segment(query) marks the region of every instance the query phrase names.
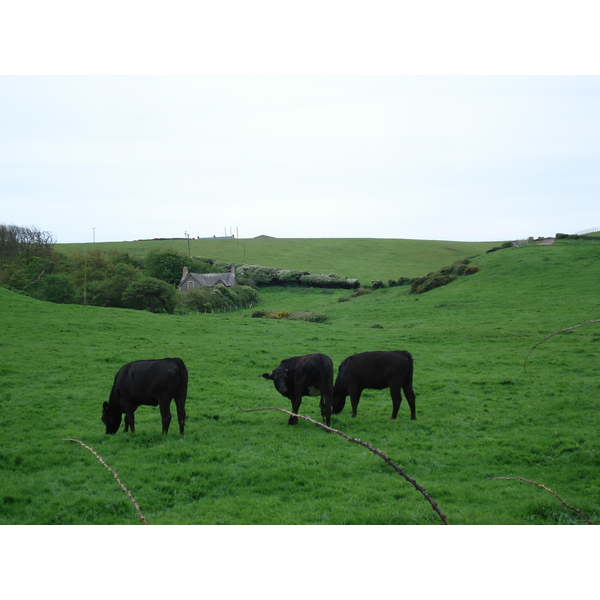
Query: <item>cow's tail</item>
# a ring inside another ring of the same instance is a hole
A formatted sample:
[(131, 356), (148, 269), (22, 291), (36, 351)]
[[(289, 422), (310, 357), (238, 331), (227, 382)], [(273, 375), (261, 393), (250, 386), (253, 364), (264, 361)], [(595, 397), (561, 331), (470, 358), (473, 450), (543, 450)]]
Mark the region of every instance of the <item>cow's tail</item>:
[(178, 386), (176, 392), (175, 399), (176, 403), (184, 402), (187, 396), (188, 384), (188, 372), (186, 367), (184, 363), (181, 359), (176, 359), (178, 364), (179, 370), (179, 381)]
[(403, 351), (408, 360), (409, 366), (408, 370), (403, 386), (403, 390), (408, 390), (412, 391), (413, 375), (414, 368), (413, 363), (413, 356), (407, 351)]

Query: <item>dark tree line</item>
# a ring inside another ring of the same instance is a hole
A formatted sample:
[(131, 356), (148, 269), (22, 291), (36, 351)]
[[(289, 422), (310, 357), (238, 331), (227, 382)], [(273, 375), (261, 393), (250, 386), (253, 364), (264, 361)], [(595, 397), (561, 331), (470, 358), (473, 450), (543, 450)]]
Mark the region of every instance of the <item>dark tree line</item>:
[(0, 224), (0, 260), (5, 261), (17, 260), (22, 258), (35, 257), (47, 257), (52, 253), (53, 247), (56, 241), (50, 232), (41, 231), (34, 227), (29, 228), (12, 225)]

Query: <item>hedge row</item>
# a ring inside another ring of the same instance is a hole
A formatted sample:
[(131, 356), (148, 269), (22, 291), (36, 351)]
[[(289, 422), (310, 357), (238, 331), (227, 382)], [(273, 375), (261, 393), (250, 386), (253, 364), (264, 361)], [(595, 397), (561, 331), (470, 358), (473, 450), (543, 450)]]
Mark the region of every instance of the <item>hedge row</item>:
[(591, 240), (596, 241), (600, 240), (600, 236), (569, 234), (557, 233), (555, 236), (556, 239), (582, 240)]
[[(278, 269), (278, 268), (255, 265), (242, 264), (235, 267), (236, 274), (240, 282), (249, 285), (297, 285), (310, 287), (331, 288), (354, 289), (358, 288), (360, 284), (358, 280), (353, 278), (349, 278), (332, 273), (327, 275), (323, 274), (312, 274), (307, 271)], [(223, 264), (223, 268), (232, 266)]]
[(408, 293), (420, 294), (435, 288), (448, 284), (459, 276), (472, 274), (478, 271), (480, 268), (474, 265), (469, 265), (469, 259), (463, 259), (456, 262), (449, 266), (443, 268), (437, 271), (415, 279), (412, 282)]

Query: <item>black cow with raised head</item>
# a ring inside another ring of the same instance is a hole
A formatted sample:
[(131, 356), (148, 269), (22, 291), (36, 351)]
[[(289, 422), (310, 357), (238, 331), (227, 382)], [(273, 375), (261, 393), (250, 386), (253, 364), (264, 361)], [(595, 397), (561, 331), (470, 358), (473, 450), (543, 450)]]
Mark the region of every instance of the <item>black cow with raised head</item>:
[[(270, 374), (266, 373), (261, 375), (266, 379), (273, 380), (275, 387), (279, 393), (291, 400), (292, 404), (292, 412), (297, 414), (302, 400), (302, 396), (321, 396), (320, 403), (321, 415), (326, 421), (326, 425), (330, 427), (330, 418), (332, 410), (333, 390), (333, 363), (330, 357), (323, 354), (316, 353), (284, 359)], [(299, 418), (291, 415), (287, 423), (293, 425), (297, 424)]]
[(188, 384), (188, 373), (184, 362), (178, 358), (165, 358), (157, 360), (143, 360), (125, 364), (116, 375), (108, 402), (103, 403), (102, 420), (106, 426), (106, 434), (115, 434), (119, 429), (123, 413), (125, 413), (125, 433), (130, 429), (135, 434), (134, 413), (140, 405), (159, 406), (162, 419), (162, 433), (167, 434), (171, 419), (170, 405), (173, 398), (175, 400), (181, 436), (183, 435), (186, 415), (185, 406)]
[(348, 357), (340, 365), (334, 387), (333, 413), (338, 414), (344, 409), (346, 398), (350, 394), (352, 409), (352, 417), (356, 417), (358, 404), (363, 389), (374, 389), (381, 390), (389, 387), (393, 404), (392, 419), (396, 419), (402, 399), (401, 390), (403, 390), (410, 408), (412, 421), (416, 419), (415, 394), (412, 387), (413, 373), (413, 359), (410, 353), (406, 351), (375, 351), (359, 353)]

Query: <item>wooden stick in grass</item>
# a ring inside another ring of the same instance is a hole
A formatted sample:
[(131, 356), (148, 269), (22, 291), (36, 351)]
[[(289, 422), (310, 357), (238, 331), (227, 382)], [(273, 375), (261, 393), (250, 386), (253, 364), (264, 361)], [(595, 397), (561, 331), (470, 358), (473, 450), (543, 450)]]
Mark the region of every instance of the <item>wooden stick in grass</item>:
[(349, 436), (342, 432), (310, 418), (306, 416), (300, 415), (278, 407), (266, 407), (255, 409), (243, 409), (238, 405), (239, 409), (245, 412), (254, 412), (268, 410), (275, 410), (303, 419), (319, 426), (329, 432), (335, 433), (349, 441), (364, 447), (381, 458), (388, 464), (401, 476), (414, 486), (424, 497), (429, 502), (433, 509), (440, 517), (443, 523), (449, 525), (445, 514), (441, 512), (436, 502), (428, 494), (425, 489), (403, 471), (403, 469), (390, 460), (388, 456), (381, 451), (375, 448), (371, 445), (356, 438)]
[(586, 322), (554, 332), (534, 345), (530, 350), (525, 360), (524, 365), (524, 371), (526, 371), (526, 367), (527, 361), (532, 351), (539, 345), (551, 337), (559, 333), (577, 328), (588, 324), (600, 322), (600, 320), (592, 320), (587, 322)]
[(121, 489), (123, 490), (130, 499), (133, 504), (138, 515), (143, 524), (148, 525), (148, 523), (143, 515), (139, 506), (130, 491), (123, 485), (116, 472), (106, 464), (106, 463), (93, 449), (77, 439), (72, 439), (65, 439), (62, 441), (70, 441), (78, 443), (92, 453), (109, 472), (113, 475)]
[(581, 511), (578, 509), (569, 505), (563, 500), (552, 490), (544, 485), (537, 482), (533, 481), (520, 477), (495, 477), (489, 479), (496, 480), (518, 480), (533, 484), (544, 489), (556, 497), (563, 505), (579, 514), (589, 525), (593, 525), (592, 521)]

